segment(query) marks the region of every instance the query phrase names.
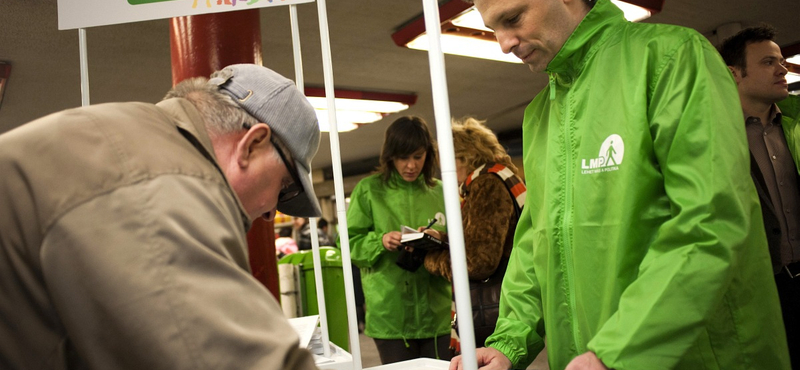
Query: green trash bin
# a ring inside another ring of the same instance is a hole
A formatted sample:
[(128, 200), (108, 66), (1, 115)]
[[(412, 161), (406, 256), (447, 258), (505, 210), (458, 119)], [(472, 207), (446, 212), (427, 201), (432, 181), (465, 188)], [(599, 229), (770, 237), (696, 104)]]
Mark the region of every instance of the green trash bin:
[[(330, 340), (344, 350), (349, 351), (348, 324), (341, 255), (339, 249), (332, 247), (320, 247), (321, 266)], [(277, 264), (292, 264), (299, 267), (299, 290), (301, 315), (306, 316), (319, 314), (314, 268), (313, 254), (312, 250), (303, 250), (285, 256), (279, 260)]]

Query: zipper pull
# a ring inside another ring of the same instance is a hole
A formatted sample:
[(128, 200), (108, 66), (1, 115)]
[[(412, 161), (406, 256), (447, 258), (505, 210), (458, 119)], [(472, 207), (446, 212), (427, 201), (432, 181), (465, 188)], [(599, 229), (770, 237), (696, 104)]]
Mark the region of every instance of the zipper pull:
[(556, 95), (555, 97), (556, 92), (555, 89), (556, 85), (555, 82), (555, 78), (553, 74), (548, 74), (549, 78), (550, 95), (549, 97), (551, 101), (555, 100)]

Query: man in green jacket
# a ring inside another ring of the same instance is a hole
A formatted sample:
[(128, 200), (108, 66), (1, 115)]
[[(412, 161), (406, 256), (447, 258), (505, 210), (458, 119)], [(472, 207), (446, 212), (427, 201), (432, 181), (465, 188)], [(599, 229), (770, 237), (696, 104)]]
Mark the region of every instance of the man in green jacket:
[[(504, 282), (500, 316), (495, 332), (476, 356), (483, 369), (525, 368), (546, 344), (551, 369), (787, 369), (789, 365), (785, 337), (756, 194), (747, 172), (747, 146), (735, 84), (716, 50), (699, 33), (682, 27), (625, 22), (621, 11), (607, 0), (474, 0), (487, 26), (493, 28), (503, 51), (514, 53), (536, 72), (548, 72), (549, 84), (527, 107), (523, 129), (524, 165), (528, 188), (525, 210), (517, 228), (514, 250)], [(451, 370), (462, 366), (459, 358), (451, 364)]]
[(720, 53), (734, 76), (741, 100), (750, 152), (750, 172), (759, 196), (776, 285), (778, 290), (791, 358), (795, 368), (800, 368), (800, 282), (800, 178), (798, 174), (797, 157), (800, 153), (798, 146), (798, 112), (800, 96), (789, 95), (786, 75), (788, 71), (779, 46), (774, 41), (776, 30), (766, 25), (744, 29), (725, 41), (720, 48)]

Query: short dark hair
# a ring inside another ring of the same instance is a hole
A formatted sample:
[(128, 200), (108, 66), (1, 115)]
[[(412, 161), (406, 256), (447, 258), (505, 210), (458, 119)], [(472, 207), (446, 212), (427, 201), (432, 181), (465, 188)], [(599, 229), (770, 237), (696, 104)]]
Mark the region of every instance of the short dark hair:
[(319, 218), (318, 223), (318, 228), (323, 229), (328, 226), (328, 221), (324, 218)]
[(767, 41), (774, 41), (776, 31), (771, 25), (763, 24), (755, 27), (745, 28), (733, 36), (725, 39), (719, 49), (720, 54), (727, 65), (741, 69), (742, 77), (746, 77), (746, 48), (749, 44)]
[(404, 116), (394, 121), (386, 130), (384, 141), (381, 151), (378, 170), (382, 175), (383, 182), (386, 183), (396, 170), (393, 162), (395, 158), (409, 156), (421, 148), (425, 150), (427, 154), (421, 173), (424, 176), (426, 185), (432, 188), (435, 184), (434, 176), (435, 172), (438, 167), (438, 160), (435, 142), (432, 137), (426, 123), (422, 118), (414, 116)]

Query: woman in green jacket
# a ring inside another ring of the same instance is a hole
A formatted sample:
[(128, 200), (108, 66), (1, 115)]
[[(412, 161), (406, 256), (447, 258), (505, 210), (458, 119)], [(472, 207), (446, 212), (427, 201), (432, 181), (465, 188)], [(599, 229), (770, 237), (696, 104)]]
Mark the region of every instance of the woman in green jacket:
[(432, 276), (424, 267), (411, 271), (399, 267), (396, 262), (400, 253), (401, 225), (415, 228), (432, 224), (432, 229), (445, 230), (444, 201), (441, 182), (433, 177), (437, 163), (435, 144), (425, 123), (421, 118), (408, 116), (398, 119), (387, 128), (381, 154), (378, 172), (360, 181), (352, 192), (347, 218), (352, 250), (351, 255), (352, 262), (361, 269), (366, 308), (366, 325), (364, 333), (374, 339), (383, 364), (423, 357), (448, 359), (450, 304), (451, 291), (449, 282), (440, 276)]

